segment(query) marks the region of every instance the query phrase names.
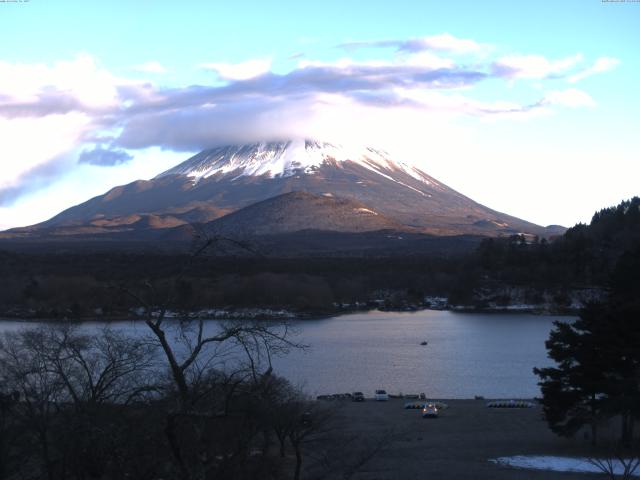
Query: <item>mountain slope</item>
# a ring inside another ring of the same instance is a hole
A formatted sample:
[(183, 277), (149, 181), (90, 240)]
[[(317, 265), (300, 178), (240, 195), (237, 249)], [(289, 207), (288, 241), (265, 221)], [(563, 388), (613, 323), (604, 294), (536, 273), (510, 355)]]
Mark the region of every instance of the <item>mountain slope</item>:
[(254, 236), (282, 234), (306, 230), (314, 230), (338, 232), (363, 232), (383, 230), (406, 231), (406, 227), (378, 213), (355, 201), (329, 196), (321, 196), (303, 192), (291, 192), (256, 203), (211, 222), (207, 226), (209, 231), (226, 235)]

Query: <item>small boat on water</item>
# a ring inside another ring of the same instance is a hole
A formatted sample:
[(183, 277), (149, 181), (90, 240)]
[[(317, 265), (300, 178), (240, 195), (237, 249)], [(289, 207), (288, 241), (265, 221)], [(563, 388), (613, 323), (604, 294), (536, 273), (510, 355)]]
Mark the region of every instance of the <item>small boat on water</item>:
[(425, 346), (429, 343), (426, 341), (422, 341), (420, 344), (420, 345)]

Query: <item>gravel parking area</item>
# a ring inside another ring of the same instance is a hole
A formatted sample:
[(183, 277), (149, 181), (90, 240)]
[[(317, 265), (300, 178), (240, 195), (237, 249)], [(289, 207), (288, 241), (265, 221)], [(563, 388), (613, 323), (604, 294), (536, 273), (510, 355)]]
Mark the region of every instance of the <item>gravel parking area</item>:
[[(404, 410), (405, 400), (397, 399), (381, 402), (369, 399), (361, 403), (339, 401), (342, 405), (338, 410), (339, 421), (344, 422), (348, 430), (362, 438), (388, 438), (385, 448), (359, 470), (353, 478), (370, 480), (430, 478), (441, 479), (514, 479), (551, 480), (560, 479), (569, 480), (585, 478), (585, 474), (515, 469), (489, 462), (491, 458), (515, 455), (555, 455), (578, 456), (588, 455), (590, 448), (588, 441), (562, 439), (551, 433), (543, 419), (540, 407), (525, 409), (487, 408), (485, 400), (441, 400), (450, 407), (441, 411), (438, 418), (426, 419), (421, 417), (421, 410)], [(586, 474), (587, 478), (602, 478), (597, 474)]]

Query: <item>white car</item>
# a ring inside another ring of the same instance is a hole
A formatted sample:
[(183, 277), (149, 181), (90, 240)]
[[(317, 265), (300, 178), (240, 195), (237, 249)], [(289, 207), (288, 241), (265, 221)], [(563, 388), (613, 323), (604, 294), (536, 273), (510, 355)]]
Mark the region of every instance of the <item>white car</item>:
[(377, 390), (375, 391), (375, 395), (374, 397), (376, 401), (387, 401), (389, 400), (389, 396), (385, 390)]
[(422, 410), (422, 417), (425, 418), (434, 418), (438, 417), (438, 410), (437, 406), (433, 403), (426, 403)]

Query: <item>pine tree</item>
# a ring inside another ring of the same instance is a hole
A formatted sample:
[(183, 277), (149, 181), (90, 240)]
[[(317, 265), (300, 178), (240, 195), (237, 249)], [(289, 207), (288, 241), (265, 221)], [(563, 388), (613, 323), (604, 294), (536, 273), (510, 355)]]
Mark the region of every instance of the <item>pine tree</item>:
[(545, 416), (552, 431), (562, 436), (572, 436), (584, 426), (590, 425), (592, 434), (592, 440), (595, 444), (597, 433), (597, 424), (603, 414), (606, 382), (602, 367), (604, 354), (596, 336), (597, 323), (593, 320), (598, 318), (602, 308), (601, 304), (593, 303), (584, 308), (579, 319), (573, 323), (555, 322), (555, 327), (546, 343), (549, 357), (557, 363), (557, 367), (534, 369), (534, 373), (541, 378), (542, 403)]
[(622, 419), (621, 436), (622, 443), (628, 446), (633, 440), (633, 426), (640, 416), (640, 248), (634, 252), (627, 252), (620, 259), (612, 276), (610, 295), (606, 301), (588, 304), (581, 312), (579, 319), (572, 323), (556, 322), (547, 342), (548, 356), (556, 362), (556, 367), (534, 369), (534, 373), (539, 376), (545, 417), (551, 429), (560, 435), (571, 436), (584, 426), (591, 425), (592, 441), (596, 442), (597, 422), (617, 416)]
[(613, 413), (621, 416), (622, 422), (622, 441), (625, 446), (629, 446), (633, 440), (633, 431), (634, 423), (640, 419), (640, 247), (633, 251), (625, 252), (619, 260), (612, 276), (611, 285), (611, 294), (609, 302), (608, 322), (615, 326), (610, 346), (613, 362), (609, 370), (610, 374), (609, 383), (610, 408)]

